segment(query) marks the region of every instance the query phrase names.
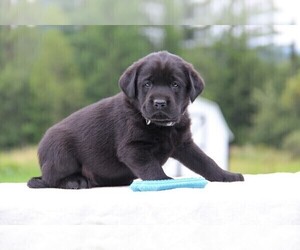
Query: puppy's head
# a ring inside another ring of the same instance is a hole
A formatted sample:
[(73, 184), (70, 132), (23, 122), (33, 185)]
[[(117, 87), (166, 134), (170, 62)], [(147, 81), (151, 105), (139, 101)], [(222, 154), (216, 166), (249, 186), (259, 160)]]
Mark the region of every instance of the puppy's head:
[(153, 123), (162, 126), (172, 126), (180, 121), (181, 117), (184, 113), (190, 101), (193, 102), (197, 96), (201, 93), (204, 87), (204, 81), (195, 70), (192, 65), (177, 56), (164, 51), (150, 54), (136, 62), (127, 69), (120, 78), (119, 83), (122, 90), (140, 111), (148, 124)]

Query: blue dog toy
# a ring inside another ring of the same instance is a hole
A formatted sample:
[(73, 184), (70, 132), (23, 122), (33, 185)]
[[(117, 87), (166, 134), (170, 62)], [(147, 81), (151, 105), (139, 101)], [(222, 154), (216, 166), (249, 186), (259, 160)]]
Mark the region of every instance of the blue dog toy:
[(206, 179), (199, 177), (197, 178), (181, 178), (177, 179), (157, 180), (135, 180), (130, 186), (130, 187), (134, 192), (147, 191), (157, 191), (173, 189), (178, 188), (204, 188), (208, 182)]

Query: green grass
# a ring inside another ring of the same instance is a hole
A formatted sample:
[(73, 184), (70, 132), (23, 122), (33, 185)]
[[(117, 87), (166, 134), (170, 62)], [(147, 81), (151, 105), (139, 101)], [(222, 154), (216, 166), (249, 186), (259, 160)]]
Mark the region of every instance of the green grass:
[(22, 149), (14, 150), (6, 152), (0, 152), (0, 182), (24, 182), (28, 181), (31, 177), (40, 175), (40, 171), (37, 158), (36, 147), (30, 147)]
[(244, 146), (242, 147), (232, 147), (230, 155), (230, 170), (234, 172), (238, 172), (246, 174), (272, 173), (277, 172), (296, 172), (300, 171), (300, 158), (294, 158), (287, 152), (282, 151), (270, 148), (259, 146)]
[[(232, 147), (230, 157), (230, 170), (236, 172), (247, 174), (269, 173), (278, 172), (295, 172), (300, 171), (300, 158), (296, 159), (286, 152), (281, 151), (264, 147), (245, 146), (243, 147)], [(37, 147), (30, 147), (26, 148), (0, 153), (0, 182), (25, 182), (33, 176), (39, 176), (40, 174), (36, 151)]]

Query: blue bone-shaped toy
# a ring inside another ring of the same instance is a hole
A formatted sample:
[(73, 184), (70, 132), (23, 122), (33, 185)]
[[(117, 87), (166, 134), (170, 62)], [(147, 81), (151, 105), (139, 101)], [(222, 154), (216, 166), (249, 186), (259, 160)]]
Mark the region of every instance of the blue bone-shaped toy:
[(130, 186), (131, 189), (136, 192), (147, 191), (157, 191), (173, 189), (178, 188), (204, 188), (208, 182), (207, 180), (201, 177), (196, 177), (198, 178), (181, 178), (177, 179), (157, 180), (135, 180)]

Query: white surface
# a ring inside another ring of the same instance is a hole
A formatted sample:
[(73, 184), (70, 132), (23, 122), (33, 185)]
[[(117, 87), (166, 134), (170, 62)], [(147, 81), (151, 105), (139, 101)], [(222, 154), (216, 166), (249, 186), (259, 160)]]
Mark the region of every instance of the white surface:
[(263, 175), (246, 175), (246, 181), (233, 183), (210, 183), (203, 189), (178, 189), (166, 191), (134, 193), (128, 187), (98, 188), (86, 190), (28, 189), (25, 184), (0, 184), (0, 249), (152, 249), (299, 249), (300, 243), (300, 172), (294, 174), (282, 173)]

